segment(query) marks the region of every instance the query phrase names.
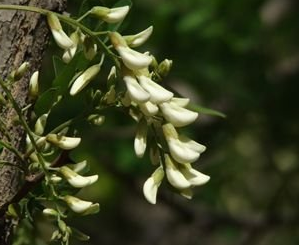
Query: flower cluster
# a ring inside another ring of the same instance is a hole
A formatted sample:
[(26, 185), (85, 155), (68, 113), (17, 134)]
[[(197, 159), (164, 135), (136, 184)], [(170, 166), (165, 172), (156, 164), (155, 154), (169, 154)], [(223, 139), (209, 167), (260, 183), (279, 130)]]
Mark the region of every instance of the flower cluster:
[[(130, 114), (138, 123), (137, 131), (134, 142), (134, 149), (137, 157), (143, 157), (149, 144), (150, 149), (157, 147), (156, 159), (160, 165), (145, 183), (143, 189), (144, 194), (147, 200), (151, 203), (156, 203), (156, 199), (157, 191), (165, 174), (169, 183), (183, 196), (188, 198), (192, 197), (192, 187), (204, 184), (209, 180), (209, 176), (203, 174), (192, 168), (191, 163), (195, 162), (199, 157), (201, 153), (205, 151), (206, 147), (177, 132), (177, 128), (186, 126), (194, 122), (198, 118), (198, 113), (188, 109), (189, 99), (183, 98), (175, 97), (173, 92), (163, 87), (159, 82), (162, 78), (166, 76), (172, 65), (172, 61), (167, 59), (158, 64), (154, 56), (148, 52), (142, 53), (133, 49), (145, 43), (152, 33), (153, 27), (151, 26), (137, 34), (124, 36), (117, 32), (106, 32), (112, 45), (109, 49), (113, 48), (116, 51), (118, 59), (117, 67), (112, 68), (108, 80), (113, 76), (118, 77), (124, 82), (126, 90), (121, 96), (115, 96), (115, 90), (113, 86), (104, 98), (108, 104), (112, 101), (116, 100), (121, 97), (121, 102), (124, 107), (129, 107)], [(63, 57), (64, 62), (69, 62), (75, 54), (79, 43), (83, 43), (87, 40), (91, 38), (77, 30), (69, 38), (63, 31), (56, 16), (48, 15), (48, 19), (54, 38), (59, 46), (65, 50)], [(95, 6), (86, 15), (90, 14), (108, 23), (122, 22), (129, 10), (128, 6), (114, 8), (110, 9), (105, 7)], [(96, 76), (100, 71), (103, 60), (103, 58), (100, 63), (93, 65), (74, 78), (70, 90), (70, 95), (74, 96), (85, 88)], [(159, 128), (162, 133), (156, 138), (155, 143), (149, 143), (149, 133), (155, 130), (155, 134), (159, 134)], [(90, 44), (93, 56), (98, 52), (96, 46)], [(53, 138), (48, 136), (48, 141)], [(114, 69), (118, 69), (117, 73)]]
[[(168, 149), (161, 148), (162, 154), (160, 165), (144, 185), (143, 191), (146, 198), (149, 202), (155, 204), (157, 191), (164, 176), (164, 169), (169, 183), (178, 190), (181, 195), (188, 198), (192, 197), (191, 187), (204, 184), (208, 181), (210, 177), (199, 172), (191, 167), (191, 163), (197, 160), (206, 147), (192, 140), (185, 136), (177, 134), (175, 127), (183, 127), (195, 121), (199, 114), (186, 108), (189, 102), (189, 98), (182, 98), (174, 97), (173, 93), (154, 81), (153, 76), (149, 68), (153, 62), (154, 58), (147, 53), (140, 53), (131, 49), (144, 43), (150, 35), (152, 31), (152, 26), (144, 31), (135, 36), (138, 42), (134, 42), (133, 35), (129, 40), (116, 32), (109, 33), (111, 43), (120, 56), (124, 66), (123, 71), (124, 74), (123, 79), (127, 89), (125, 104), (140, 109), (141, 115), (133, 117), (138, 121), (138, 127), (134, 143), (134, 147), (137, 157), (143, 157), (147, 147), (147, 140), (148, 128), (155, 120), (155, 118), (160, 118), (164, 138), (168, 145)], [(160, 70), (168, 72), (171, 66), (172, 61), (166, 60), (160, 64)]]

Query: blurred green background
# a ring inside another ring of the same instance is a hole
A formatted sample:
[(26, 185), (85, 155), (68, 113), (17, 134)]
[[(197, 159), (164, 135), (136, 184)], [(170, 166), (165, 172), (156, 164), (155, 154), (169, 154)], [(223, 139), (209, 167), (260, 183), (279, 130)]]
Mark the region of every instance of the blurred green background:
[[(134, 34), (153, 24), (154, 32), (148, 43), (139, 50), (150, 50), (159, 61), (168, 58), (174, 61), (173, 68), (165, 83), (200, 105), (218, 110), (226, 114), (226, 119), (203, 115), (186, 132), (196, 140), (208, 147), (194, 167), (211, 176), (210, 183), (195, 189), (194, 200), (188, 201), (173, 193), (165, 183), (160, 187), (157, 206), (148, 204), (142, 195), (142, 185), (153, 170), (148, 158), (136, 159), (133, 150), (133, 142), (136, 126), (134, 121), (120, 113), (108, 113), (105, 125), (99, 128), (86, 128), (84, 134), (88, 136), (73, 157), (79, 160), (88, 159), (93, 172), (99, 172), (99, 180), (97, 184), (81, 191), (80, 196), (99, 202), (101, 206), (100, 214), (90, 217), (76, 218), (71, 221), (77, 227), (91, 236), (91, 240), (85, 244), (118, 245), (294, 245), (299, 244), (299, 163), (299, 113), (298, 109), (299, 73), (299, 5), (297, 0), (183, 0), (134, 0), (132, 8), (123, 25), (122, 34)], [(70, 12), (76, 15), (81, 1), (75, 0), (68, 2)], [(111, 7), (115, 1), (91, 1), (92, 4), (101, 4)]]

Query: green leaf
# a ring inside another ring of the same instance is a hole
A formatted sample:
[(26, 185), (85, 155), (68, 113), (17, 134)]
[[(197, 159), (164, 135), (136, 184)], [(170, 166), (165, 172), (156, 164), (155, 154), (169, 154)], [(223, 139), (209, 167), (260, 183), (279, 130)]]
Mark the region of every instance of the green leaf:
[(207, 115), (216, 116), (224, 118), (226, 118), (226, 115), (223, 113), (213, 109), (208, 108), (193, 104), (191, 104), (187, 107), (190, 109), (199, 113), (205, 114)]
[(48, 112), (50, 109), (52, 105), (56, 98), (56, 96), (57, 88), (50, 88), (42, 94), (40, 95), (35, 105), (35, 113), (39, 116), (43, 114)]
[(55, 77), (57, 77), (61, 72), (66, 65), (62, 60), (61, 58), (57, 56), (53, 56), (52, 60), (54, 69)]

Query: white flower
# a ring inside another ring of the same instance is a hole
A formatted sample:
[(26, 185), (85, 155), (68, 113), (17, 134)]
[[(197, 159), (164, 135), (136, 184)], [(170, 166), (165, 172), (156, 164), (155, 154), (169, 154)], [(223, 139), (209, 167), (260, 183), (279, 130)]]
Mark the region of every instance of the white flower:
[(127, 14), (129, 10), (129, 6), (118, 7), (109, 9), (109, 8), (104, 7), (100, 6), (96, 6), (91, 9), (90, 13), (95, 15), (102, 19), (103, 20), (108, 23), (115, 23), (119, 22), (123, 20)]
[(80, 162), (75, 164), (69, 165), (69, 166), (74, 172), (79, 173), (80, 173), (87, 169), (88, 165), (86, 160), (84, 160)]
[(123, 62), (126, 67), (134, 71), (146, 68), (150, 65), (152, 61), (152, 57), (147, 54), (143, 54), (136, 51), (128, 47), (127, 43), (124, 39), (119, 33), (115, 32), (110, 32), (109, 35), (111, 42), (121, 57)]
[(202, 152), (206, 149), (206, 147), (184, 136), (179, 136), (176, 131), (173, 125), (169, 123), (168, 124), (164, 124), (162, 127), (164, 135), (168, 145), (171, 156), (178, 162), (183, 164), (192, 162), (191, 163), (197, 160)]
[(34, 99), (37, 98), (39, 90), (38, 82), (39, 72), (37, 71), (35, 71), (32, 75), (30, 79), (29, 86), (29, 96)]
[(118, 47), (116, 49), (121, 57), (126, 67), (134, 71), (135, 70), (137, 70), (145, 68), (149, 66), (152, 61), (152, 57), (146, 54), (143, 54), (127, 47)]
[(191, 187), (191, 184), (181, 172), (178, 167), (176, 162), (174, 162), (168, 154), (167, 154), (164, 155), (166, 168), (166, 175), (169, 182), (172, 186), (178, 189), (185, 189)]
[(153, 103), (158, 104), (169, 100), (173, 97), (173, 93), (169, 91), (153, 81), (148, 77), (143, 75), (137, 77), (140, 84), (150, 95), (150, 101)]
[(74, 32), (70, 35), (70, 39), (73, 41), (74, 45), (70, 48), (66, 50), (65, 51), (63, 54), (62, 59), (65, 63), (69, 63), (75, 55), (76, 51), (77, 51), (77, 47), (80, 40), (80, 37), (78, 32), (76, 31)]
[(170, 102), (172, 102), (176, 104), (181, 107), (185, 107), (189, 104), (190, 100), (189, 98), (184, 98), (174, 97), (172, 98), (171, 98)]
[(134, 35), (123, 36), (129, 46), (132, 47), (137, 47), (141, 45), (147, 41), (147, 40), (151, 35), (153, 30), (153, 26), (151, 26), (141, 32)]
[(164, 171), (162, 166), (159, 166), (154, 172), (146, 181), (143, 186), (143, 193), (147, 201), (152, 204), (156, 204), (156, 198), (158, 189), (164, 177)]
[(198, 186), (202, 185), (206, 183), (210, 180), (210, 178), (209, 176), (202, 173), (192, 168), (190, 164), (183, 164), (181, 165), (180, 166), (180, 170), (181, 172), (189, 182), (192, 186)]
[(76, 172), (65, 166), (64, 166), (60, 168), (59, 171), (66, 179), (69, 183), (71, 185), (76, 188), (82, 188), (92, 184), (97, 181), (98, 177), (98, 175), (86, 176), (82, 176), (76, 173)]
[(72, 137), (60, 136), (56, 134), (49, 134), (46, 136), (46, 140), (51, 143), (61, 148), (62, 149), (69, 150), (77, 147), (81, 141), (81, 138), (76, 137)]
[(56, 216), (54, 217), (58, 216), (58, 212), (55, 210), (50, 208), (47, 208), (43, 209), (43, 214), (47, 216)]
[(134, 142), (134, 147), (135, 153), (137, 157), (142, 158), (145, 152), (147, 144), (147, 124), (145, 120), (139, 120), (137, 130)]
[(100, 70), (101, 67), (101, 63), (94, 65), (85, 70), (74, 82), (71, 87), (70, 92), (71, 95), (75, 95), (79, 92), (85, 87), (86, 87), (91, 80), (97, 75)]
[(51, 13), (47, 14), (47, 20), (50, 27), (50, 29), (54, 38), (54, 39), (59, 47), (66, 50), (71, 48), (74, 44), (73, 42), (67, 35), (63, 30), (59, 20), (57, 16), (55, 14)]
[(173, 102), (169, 101), (171, 102), (166, 102), (162, 103), (159, 105), (165, 119), (176, 127), (182, 127), (187, 125), (193, 122), (197, 119), (199, 113), (191, 111), (178, 105), (177, 103)]
[(83, 215), (92, 213), (90, 211), (96, 212), (99, 208), (99, 204), (97, 203), (93, 204), (92, 202), (82, 200), (73, 196), (67, 195), (68, 196), (64, 196), (63, 199), (68, 205), (71, 209), (73, 211), (77, 213), (83, 214)]
[(143, 103), (149, 100), (150, 96), (150, 94), (143, 89), (134, 77), (129, 75), (125, 75), (123, 79), (125, 83), (128, 90), (128, 93), (132, 101), (133, 101), (137, 103)]

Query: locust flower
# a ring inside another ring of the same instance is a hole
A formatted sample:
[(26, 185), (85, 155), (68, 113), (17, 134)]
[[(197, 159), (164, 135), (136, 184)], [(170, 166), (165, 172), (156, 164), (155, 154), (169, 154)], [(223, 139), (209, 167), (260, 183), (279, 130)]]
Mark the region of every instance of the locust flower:
[(46, 141), (55, 145), (62, 149), (67, 150), (73, 149), (77, 147), (81, 141), (81, 138), (75, 137), (70, 137), (62, 136), (55, 134), (48, 134), (46, 137)]
[(123, 20), (127, 14), (129, 10), (129, 6), (118, 7), (114, 8), (108, 8), (100, 6), (94, 6), (90, 11), (90, 13), (98, 17), (104, 21), (108, 23), (115, 23), (119, 22)]
[(69, 63), (73, 58), (74, 57), (77, 50), (78, 45), (80, 41), (80, 36), (77, 30), (70, 35), (70, 39), (73, 41), (74, 45), (71, 47), (65, 50), (63, 54), (62, 59), (65, 63)]
[(134, 35), (130, 35), (124, 36), (123, 37), (125, 40), (128, 46), (133, 47), (137, 47), (141, 45), (146, 42), (151, 35), (153, 31), (153, 26), (151, 26), (139, 33)]
[(82, 214), (83, 215), (90, 214), (98, 212), (99, 208), (99, 204), (98, 203), (94, 203), (87, 201), (85, 201), (73, 196), (67, 195), (68, 196), (64, 196), (63, 199), (67, 204), (70, 208), (70, 209), (76, 213)]
[(35, 124), (35, 131), (34, 129), (35, 134), (41, 136), (44, 132), (44, 131), (46, 124), (48, 116), (48, 114), (46, 113), (44, 114), (42, 114), (37, 120)]
[(137, 130), (134, 142), (134, 147), (135, 153), (137, 157), (142, 158), (145, 152), (147, 144), (147, 124), (145, 120), (139, 120)]
[(169, 182), (172, 186), (178, 189), (185, 189), (191, 187), (191, 184), (181, 172), (179, 169), (178, 163), (172, 160), (172, 158), (167, 154), (164, 155), (165, 160), (166, 170), (166, 175)]
[(198, 115), (198, 113), (187, 109), (181, 106), (174, 102), (168, 101), (170, 102), (164, 102), (159, 105), (163, 115), (166, 120), (171, 123), (176, 127), (182, 127), (187, 125), (193, 122), (197, 119)]
[(76, 188), (82, 188), (90, 185), (96, 182), (98, 178), (98, 175), (86, 176), (82, 176), (76, 173), (76, 172), (65, 166), (64, 166), (60, 168), (59, 171), (65, 178), (68, 182), (69, 184)]
[(30, 79), (29, 86), (29, 97), (31, 97), (33, 99), (37, 98), (39, 90), (38, 82), (39, 72), (37, 71), (35, 71), (32, 75)]
[(143, 54), (132, 49), (128, 47), (125, 40), (119, 33), (115, 32), (110, 32), (109, 35), (112, 44), (121, 57), (123, 62), (126, 67), (133, 71), (138, 70), (145, 68), (146, 68), (150, 65), (152, 61), (152, 57), (147, 54)]
[(164, 124), (162, 127), (164, 135), (168, 145), (171, 156), (178, 162), (183, 164), (186, 163), (191, 163), (195, 161), (199, 158), (200, 154), (205, 151), (206, 147), (188, 138), (183, 136), (179, 136), (174, 127), (172, 124), (168, 123), (169, 124)]
[(210, 178), (209, 176), (202, 173), (192, 168), (191, 165), (186, 163), (187, 164), (181, 164), (180, 166), (180, 170), (181, 172), (189, 182), (192, 186), (198, 186), (202, 185), (206, 183), (210, 180)]
[(51, 13), (47, 14), (47, 20), (51, 31), (55, 41), (56, 41), (57, 45), (63, 49), (67, 50), (74, 46), (74, 44), (72, 40), (67, 35), (63, 30), (59, 20), (57, 16), (55, 14)]
[(169, 100), (173, 97), (173, 93), (169, 91), (153, 81), (148, 77), (143, 75), (137, 77), (140, 84), (150, 95), (150, 101), (153, 103), (157, 104), (168, 101)]
[(138, 82), (137, 82), (136, 78), (130, 75), (125, 75), (123, 78), (124, 81), (126, 85), (129, 96), (131, 99), (133, 101), (137, 103), (143, 103), (149, 100), (150, 98), (150, 94), (142, 88)]
[(70, 90), (70, 95), (74, 96), (75, 95), (88, 85), (91, 80), (99, 73), (101, 67), (101, 63), (94, 65), (85, 70), (74, 82)]
[(159, 166), (154, 172), (145, 182), (143, 186), (143, 193), (147, 201), (152, 204), (156, 204), (156, 198), (158, 189), (164, 177), (164, 171), (162, 166)]

